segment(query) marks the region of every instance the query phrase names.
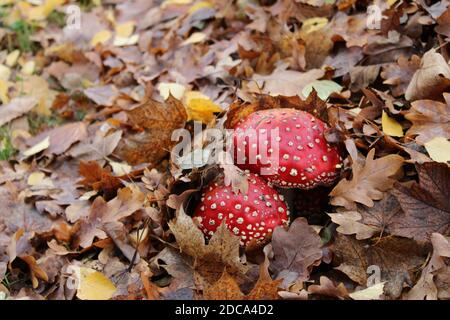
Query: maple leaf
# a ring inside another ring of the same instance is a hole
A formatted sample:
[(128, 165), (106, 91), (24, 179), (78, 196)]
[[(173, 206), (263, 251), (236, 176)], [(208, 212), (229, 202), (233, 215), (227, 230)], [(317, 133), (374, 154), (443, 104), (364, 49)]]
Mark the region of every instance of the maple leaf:
[(406, 295), (406, 299), (417, 300), (436, 300), (438, 297), (438, 289), (434, 279), (439, 272), (443, 271), (448, 265), (445, 259), (450, 257), (450, 243), (444, 236), (438, 233), (432, 233), (431, 240), (433, 247), (433, 253), (428, 263), (422, 271), (421, 277), (416, 284)]
[(344, 273), (351, 279), (361, 285), (366, 285), (369, 277), (368, 270), (369, 265), (379, 267), (381, 280), (386, 282), (384, 289), (385, 294), (392, 298), (397, 298), (401, 295), (404, 284), (411, 284), (415, 278), (415, 271), (424, 263), (429, 252), (429, 247), (425, 244), (419, 243), (410, 239), (395, 237), (382, 238), (378, 242), (374, 243), (370, 241), (357, 241), (352, 236), (348, 236), (337, 234), (335, 241), (331, 249), (336, 256), (336, 262), (341, 264), (336, 269)]
[(341, 211), (337, 213), (328, 214), (331, 218), (333, 222), (339, 225), (337, 231), (343, 234), (348, 235), (355, 234), (358, 240), (371, 238), (374, 234), (386, 232), (393, 235), (406, 235), (401, 230), (402, 221), (405, 219), (405, 215), (401, 209), (397, 200), (390, 192), (384, 194), (383, 199), (374, 202), (374, 207), (368, 207), (358, 204), (355, 211)]
[(225, 267), (232, 274), (237, 276), (244, 275), (248, 270), (248, 266), (244, 265), (241, 260), (239, 254), (239, 238), (230, 232), (224, 223), (220, 225), (207, 244), (205, 244), (205, 239), (203, 234), (193, 221), (191, 217), (187, 215), (181, 206), (176, 218), (168, 223), (170, 228), (176, 239), (181, 252), (190, 256), (193, 260), (188, 262), (192, 267), (196, 274), (196, 279), (199, 286), (203, 286), (209, 283), (213, 283), (219, 279)]
[(87, 161), (89, 162), (80, 161), (79, 170), (80, 175), (81, 175), (85, 178), (78, 183), (85, 186), (90, 187), (97, 191), (102, 191), (108, 199), (109, 198), (114, 195), (116, 191), (122, 184), (121, 180), (117, 177), (113, 176), (109, 170), (103, 168), (95, 161)]
[(404, 159), (400, 156), (391, 154), (375, 160), (374, 159), (375, 150), (371, 149), (368, 154), (364, 166), (361, 166), (358, 162), (354, 162), (352, 167), (353, 171), (353, 175), (352, 180), (342, 179), (330, 193), (331, 198), (331, 204), (338, 206), (344, 206), (349, 209), (353, 207), (355, 202), (363, 204), (371, 208), (374, 204), (373, 200), (380, 200), (383, 196), (383, 192), (391, 188), (395, 181), (391, 177), (399, 171), (403, 164)]
[(241, 290), (237, 282), (225, 269), (218, 281), (204, 289), (203, 298), (209, 300), (270, 300), (279, 299), (278, 292), (278, 287), (282, 281), (281, 279), (273, 281), (269, 274), (268, 267), (268, 261), (266, 258), (265, 262), (260, 265), (260, 271), (258, 280), (250, 292), (246, 296)]
[(396, 64), (390, 64), (383, 68), (381, 75), (385, 80), (383, 83), (393, 86), (392, 93), (395, 96), (399, 96), (405, 93), (406, 90), (416, 70), (420, 69), (420, 57), (413, 55), (409, 60), (404, 56), (399, 57)]
[(308, 280), (312, 267), (320, 264), (322, 257), (322, 243), (320, 237), (313, 228), (309, 226), (305, 218), (296, 218), (287, 231), (281, 226), (275, 228), (273, 233), (271, 246), (273, 251), (273, 257), (270, 258), (270, 270), (276, 274), (277, 279), (283, 279), (283, 287), (287, 287), (290, 284), (298, 280)]
[(402, 219), (397, 222), (395, 234), (412, 238), (419, 240), (428, 240), (433, 232), (438, 232), (446, 235), (450, 235), (450, 170), (447, 165), (434, 162), (415, 165), (419, 176), (419, 183), (414, 183), (408, 187), (396, 182), (393, 192), (405, 214)]
[(410, 110), (406, 113), (405, 118), (412, 122), (413, 126), (406, 132), (407, 136), (417, 135), (416, 140), (419, 144), (423, 144), (429, 141), (435, 137), (445, 137), (446, 139), (450, 139), (450, 93), (444, 93), (444, 97), (447, 103), (443, 103), (432, 100), (420, 100), (412, 102)]
[(410, 101), (431, 98), (435, 98), (439, 99), (442, 93), (446, 91), (450, 86), (450, 68), (443, 56), (432, 49), (423, 55), (420, 68), (415, 72), (405, 92), (405, 98)]
[(175, 143), (171, 139), (172, 133), (175, 129), (184, 128), (187, 117), (186, 111), (182, 103), (171, 96), (163, 103), (153, 100), (149, 100), (143, 103), (139, 106), (127, 112), (129, 120), (129, 124), (142, 130), (136, 133), (126, 133), (124, 137), (120, 142), (115, 151), (116, 155), (123, 160), (131, 164), (137, 164), (147, 162), (155, 165), (163, 158), (167, 155), (171, 148)]

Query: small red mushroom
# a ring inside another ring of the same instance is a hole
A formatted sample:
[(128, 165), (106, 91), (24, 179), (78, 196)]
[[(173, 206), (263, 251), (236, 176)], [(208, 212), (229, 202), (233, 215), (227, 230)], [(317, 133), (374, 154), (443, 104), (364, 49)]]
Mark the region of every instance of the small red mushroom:
[(215, 182), (206, 187), (202, 196), (201, 201), (195, 209), (194, 220), (207, 238), (210, 238), (223, 221), (229, 230), (235, 235), (241, 237), (241, 245), (246, 245), (254, 239), (256, 244), (264, 243), (271, 235), (275, 227), (288, 223), (288, 210), (282, 195), (279, 195), (276, 190), (269, 186), (266, 181), (254, 174), (248, 174), (248, 189), (247, 194), (238, 193), (234, 193), (231, 186), (226, 186), (221, 182)]
[[(310, 189), (320, 185), (330, 185), (336, 178), (340, 169), (342, 160), (336, 147), (332, 146), (325, 140), (324, 132), (327, 128), (326, 124), (309, 113), (294, 109), (279, 108), (254, 112), (237, 124), (233, 135), (235, 164), (242, 169), (259, 174), (277, 187), (291, 188)], [(274, 170), (266, 174), (260, 169), (270, 167)]]

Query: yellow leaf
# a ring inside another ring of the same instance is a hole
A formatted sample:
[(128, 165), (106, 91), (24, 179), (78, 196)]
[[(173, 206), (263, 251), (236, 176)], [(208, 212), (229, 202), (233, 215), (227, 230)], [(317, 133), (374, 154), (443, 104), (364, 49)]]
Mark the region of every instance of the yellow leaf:
[(28, 2), (20, 1), (18, 5), (19, 10), (25, 15), (28, 20), (35, 21), (40, 21), (45, 20), (52, 11), (59, 6), (61, 6), (66, 0), (46, 0), (43, 5), (37, 6), (31, 6)]
[(6, 5), (13, 4), (14, 2), (14, 0), (0, 0), (0, 6), (4, 6)]
[(29, 176), (27, 181), (28, 185), (33, 186), (38, 185), (42, 182), (45, 177), (45, 175), (44, 173), (39, 171), (32, 172)]
[(139, 35), (137, 34), (135, 34), (129, 37), (124, 37), (116, 36), (113, 44), (115, 45), (113, 46), (128, 46), (133, 45), (137, 43), (139, 39)]
[(396, 137), (402, 137), (403, 135), (403, 131), (401, 125), (395, 120), (389, 117), (386, 112), (383, 111), (382, 116), (382, 129), (385, 134)]
[(183, 85), (176, 83), (166, 83), (162, 82), (164, 83), (159, 83), (158, 88), (160, 94), (166, 101), (169, 97), (169, 93), (170, 94), (175, 98), (179, 100), (183, 98), (184, 93), (186, 89)]
[(214, 118), (214, 114), (213, 113), (217, 112), (221, 112), (222, 110), (219, 106), (212, 101), (208, 97), (197, 91), (191, 91), (186, 94), (186, 103), (188, 115), (188, 120), (200, 121), (208, 125)]
[(213, 8), (213, 6), (210, 2), (206, 1), (201, 1), (196, 3), (191, 7), (189, 8), (188, 13), (191, 14), (192, 14), (197, 11), (204, 8)]
[(323, 17), (316, 17), (314, 18), (306, 19), (303, 23), (301, 28), (303, 32), (308, 33), (319, 30), (326, 26), (328, 23), (328, 19)]
[(199, 32), (194, 32), (191, 36), (182, 43), (182, 45), (193, 44), (201, 42), (205, 40), (207, 36), (205, 33)]
[(35, 69), (35, 61), (31, 60), (29, 61), (27, 61), (22, 67), (21, 72), (24, 74), (28, 75), (32, 75), (34, 73)]
[(6, 81), (8, 81), (11, 74), (11, 72), (10, 68), (4, 65), (0, 64), (0, 79)]
[(0, 100), (3, 104), (7, 104), (9, 102), (8, 91), (10, 86), (11, 86), (10, 82), (0, 79)]
[(81, 267), (79, 269), (80, 280), (79, 278), (79, 286), (77, 292), (77, 297), (82, 300), (107, 300), (111, 299), (116, 290), (115, 286), (106, 276), (99, 272), (89, 268)]
[(50, 146), (50, 137), (48, 136), (35, 145), (24, 151), (23, 154), (26, 157), (28, 157), (36, 154), (46, 149)]
[(91, 40), (91, 45), (94, 46), (98, 44), (99, 43), (103, 44), (105, 43), (111, 38), (112, 34), (110, 31), (106, 30), (102, 30), (95, 34)]
[(130, 21), (116, 25), (115, 29), (116, 35), (116, 36), (126, 38), (130, 37), (133, 33), (135, 25), (135, 22), (133, 21)]
[(387, 3), (389, 7), (390, 7), (398, 1), (399, 0), (387, 0)]
[(444, 137), (436, 137), (431, 140), (425, 143), (424, 145), (426, 149), (432, 160), (436, 161), (437, 162), (441, 162), (446, 163), (450, 161), (450, 142)]
[(15, 65), (20, 55), (20, 51), (16, 49), (17, 50), (14, 50), (7, 55), (5, 63), (7, 66), (12, 67)]

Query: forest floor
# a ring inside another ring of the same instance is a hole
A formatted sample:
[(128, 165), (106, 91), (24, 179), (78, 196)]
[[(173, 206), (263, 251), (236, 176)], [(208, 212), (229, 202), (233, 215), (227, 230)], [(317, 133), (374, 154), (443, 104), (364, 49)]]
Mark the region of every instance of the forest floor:
[[(0, 293), (0, 299), (450, 299), (450, 69), (449, 62), (450, 20), (449, 1), (263, 0), (222, 1), (218, 0), (80, 0), (0, 0)], [(219, 163), (198, 163), (170, 152), (177, 142), (171, 138), (174, 130), (185, 128), (195, 135), (192, 152), (206, 155), (201, 130), (216, 129), (222, 132), (250, 110), (288, 107), (308, 111), (329, 125), (324, 138), (340, 150), (344, 163), (334, 184), (309, 190), (281, 189), (290, 209), (290, 227), (277, 227), (271, 239), (262, 246), (245, 250), (234, 234), (221, 226), (209, 242), (191, 218), (205, 183), (220, 175), (237, 187), (247, 179), (236, 166)]]

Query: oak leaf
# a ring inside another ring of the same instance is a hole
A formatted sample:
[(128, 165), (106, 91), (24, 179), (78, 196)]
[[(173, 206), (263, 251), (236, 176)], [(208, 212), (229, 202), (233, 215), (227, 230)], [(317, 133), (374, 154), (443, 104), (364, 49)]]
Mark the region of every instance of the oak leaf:
[(397, 173), (402, 166), (404, 160), (401, 156), (393, 154), (374, 160), (375, 149), (371, 149), (368, 154), (366, 159), (366, 163), (362, 167), (358, 162), (353, 163), (353, 175), (352, 180), (342, 179), (330, 193), (331, 198), (331, 204), (338, 206), (344, 206), (348, 209), (352, 209), (355, 202), (363, 204), (371, 208), (374, 204), (373, 200), (378, 200), (383, 198), (383, 192), (391, 188), (395, 181), (392, 177)]
[(445, 137), (446, 139), (450, 139), (450, 93), (444, 93), (445, 103), (432, 100), (420, 100), (412, 102), (410, 110), (406, 113), (405, 118), (413, 123), (413, 126), (406, 132), (407, 136), (417, 135), (416, 140), (419, 144), (423, 144), (438, 136)]

